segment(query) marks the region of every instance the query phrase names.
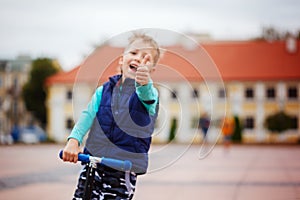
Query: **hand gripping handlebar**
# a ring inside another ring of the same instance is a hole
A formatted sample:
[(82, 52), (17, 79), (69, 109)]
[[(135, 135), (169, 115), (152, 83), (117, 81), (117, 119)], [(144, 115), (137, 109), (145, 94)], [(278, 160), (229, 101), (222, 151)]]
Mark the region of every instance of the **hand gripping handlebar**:
[[(109, 158), (102, 157), (102, 158), (91, 156), (87, 154), (78, 153), (78, 160), (84, 162), (89, 162), (95, 164), (102, 164), (108, 167), (121, 171), (130, 171), (132, 167), (132, 163), (130, 161), (126, 160), (121, 160)], [(59, 156), (62, 160), (63, 154), (63, 150), (61, 150), (59, 154)]]

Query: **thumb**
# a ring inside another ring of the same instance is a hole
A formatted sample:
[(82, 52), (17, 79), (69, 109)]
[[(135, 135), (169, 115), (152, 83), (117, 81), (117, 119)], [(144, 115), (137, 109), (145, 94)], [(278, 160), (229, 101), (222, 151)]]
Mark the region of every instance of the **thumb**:
[(145, 66), (145, 65), (150, 63), (150, 58), (151, 58), (149, 54), (147, 54), (143, 59), (141, 63), (141, 65)]

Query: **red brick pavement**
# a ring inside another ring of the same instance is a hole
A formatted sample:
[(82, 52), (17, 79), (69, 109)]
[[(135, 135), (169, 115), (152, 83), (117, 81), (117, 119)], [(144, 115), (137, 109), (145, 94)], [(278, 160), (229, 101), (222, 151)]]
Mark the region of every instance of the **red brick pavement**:
[[(300, 146), (245, 146), (239, 145), (233, 146), (226, 152), (222, 146), (216, 146), (209, 155), (199, 160), (200, 146), (194, 145), (190, 147), (183, 145), (174, 145), (158, 146), (154, 145), (151, 150), (150, 174), (139, 176), (135, 200), (175, 200), (179, 199), (196, 200), (200, 199), (211, 200), (281, 200), (300, 200)], [(62, 145), (14, 145), (12, 146), (0, 146), (0, 200), (17, 200), (21, 199), (36, 200), (62, 200), (71, 199), (78, 173), (81, 166), (62, 162), (58, 159), (57, 154)]]

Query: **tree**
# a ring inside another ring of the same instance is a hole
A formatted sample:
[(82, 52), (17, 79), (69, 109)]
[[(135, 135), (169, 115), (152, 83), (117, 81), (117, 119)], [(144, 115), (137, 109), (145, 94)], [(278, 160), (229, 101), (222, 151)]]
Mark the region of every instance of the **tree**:
[(261, 35), (255, 38), (252, 39), (256, 40), (260, 40), (273, 41), (285, 40), (289, 37), (291, 36), (298, 40), (300, 39), (300, 31), (286, 30), (281, 30), (272, 26), (264, 26), (266, 27), (262, 27)]
[(265, 121), (265, 126), (266, 124), (267, 129), (275, 133), (280, 133), (284, 131), (292, 128), (293, 124), (293, 118), (282, 111), (281, 111), (267, 117)]
[(242, 138), (242, 127), (238, 116), (234, 116), (235, 126), (234, 131), (232, 136), (232, 140), (235, 142), (241, 142)]
[(31, 70), (29, 74), (29, 78), (27, 82), (24, 86), (22, 92), (23, 99), (24, 99), (27, 110), (31, 112), (35, 118), (40, 121), (43, 128), (47, 124), (46, 117), (47, 116), (45, 103), (47, 95), (46, 90), (44, 86), (45, 79), (50, 76), (58, 72), (60, 68), (57, 62), (51, 59), (47, 58), (38, 58), (32, 62), (32, 66)]
[(169, 136), (168, 140), (169, 142), (175, 139), (177, 127), (177, 120), (174, 116), (174, 118), (172, 118), (170, 130)]

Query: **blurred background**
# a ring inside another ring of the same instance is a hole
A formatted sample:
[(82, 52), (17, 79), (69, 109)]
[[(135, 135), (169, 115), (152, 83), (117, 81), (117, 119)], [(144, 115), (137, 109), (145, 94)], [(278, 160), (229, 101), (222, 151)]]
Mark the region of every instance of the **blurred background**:
[[(1, 66), (0, 93), (1, 97), (0, 126), (1, 143), (47, 141), (64, 142), (80, 112), (87, 103), (98, 82), (107, 80), (104, 74), (100, 79), (99, 68), (109, 68), (106, 76), (116, 73), (115, 69), (106, 65), (101, 57), (110, 57), (114, 59), (121, 54), (120, 47), (128, 31), (143, 28), (152, 35), (167, 52), (176, 52), (176, 55), (167, 54), (161, 58), (161, 65), (171, 67), (179, 73), (173, 77), (167, 76), (168, 72), (164, 70), (158, 73), (166, 75), (154, 77), (162, 96), (163, 112), (158, 122), (157, 133), (154, 141), (165, 142), (170, 139), (170, 128), (176, 119), (186, 136), (178, 135), (178, 141), (189, 142), (199, 127), (200, 115), (205, 113), (212, 123), (208, 139), (215, 141), (225, 113), (234, 119), (238, 127), (234, 137), (238, 141), (249, 143), (263, 142), (267, 143), (280, 142), (298, 143), (299, 139), (299, 83), (300, 77), (299, 64), (299, 1), (228, 1), (224, 2), (204, 1), (190, 1), (186, 3), (178, 1), (153, 1), (141, 4), (137, 1), (124, 2), (120, 1), (103, 2), (99, 1), (76, 1), (54, 2), (28, 0), (19, 2), (1, 0), (1, 38), (0, 52)], [(204, 69), (203, 65), (209, 65), (205, 68), (214, 68), (220, 80), (214, 82)], [(212, 59), (203, 64), (200, 57), (202, 47)], [(175, 59), (179, 55), (193, 61), (190, 65)], [(80, 67), (94, 71), (86, 74), (77, 72)], [(198, 48), (193, 47), (193, 41), (203, 46)], [(91, 59), (93, 53), (98, 55), (98, 60)], [(217, 113), (212, 107), (221, 107)], [(76, 91), (80, 99), (76, 101)], [(181, 74), (186, 80), (180, 80)], [(275, 120), (284, 120), (281, 124)], [(216, 123), (219, 129), (215, 131)], [(32, 131), (35, 136), (28, 134)]]
[[(247, 0), (211, 1), (202, 0), (178, 1), (162, 1), (154, 0), (147, 2), (114, 0), (110, 1), (80, 0), (65, 1), (27, 0), (22, 1), (10, 0), (0, 0), (0, 132), (1, 156), (9, 159), (11, 151), (16, 158), (24, 149), (42, 147), (38, 145), (22, 145), (26, 144), (43, 144), (42, 149), (49, 147), (51, 153), (63, 145), (81, 111), (87, 104), (97, 85), (106, 81), (107, 77), (118, 72), (117, 59), (121, 54), (130, 32), (136, 30), (149, 34), (157, 40), (163, 52), (153, 79), (160, 93), (160, 113), (153, 138), (154, 150), (160, 153), (167, 146), (166, 156), (155, 158), (160, 162), (172, 154), (167, 162), (172, 163), (193, 144), (198, 148), (201, 144), (200, 156), (206, 157), (208, 152), (214, 149), (220, 162), (226, 162), (228, 154), (222, 155), (219, 144), (224, 144), (225, 149), (239, 150), (229, 160), (234, 162), (224, 166), (241, 167), (234, 159), (241, 159), (245, 155), (259, 154), (259, 149), (264, 147), (274, 149), (295, 161), (300, 141), (300, 11), (300, 1), (290, 0)], [(22, 182), (10, 178), (11, 174), (4, 170), (0, 178), (3, 186), (0, 191), (19, 187)], [(285, 185), (299, 191), (299, 180), (295, 178), (294, 182), (279, 181), (268, 185), (274, 187)], [(211, 186), (227, 184), (235, 186), (235, 182), (212, 182), (207, 178), (208, 182), (194, 182), (198, 186), (207, 184)], [(300, 164), (284, 166), (296, 173)], [(148, 191), (154, 179), (147, 180), (143, 190)], [(256, 185), (255, 181), (245, 185), (239, 185), (241, 180), (237, 180), (238, 187)], [(266, 163), (273, 152), (267, 149)], [(236, 196), (225, 196), (223, 199), (240, 199)], [(291, 172), (288, 177), (300, 177)], [(281, 151), (282, 146), (287, 147), (284, 154)], [(219, 176), (227, 180), (225, 172)], [(13, 161), (9, 167), (18, 167)], [(211, 167), (215, 164), (213, 160), (207, 167)], [(15, 181), (16, 185), (12, 187), (8, 185)], [(268, 199), (268, 195), (262, 195), (263, 199)], [(296, 199), (298, 193), (289, 199)], [(48, 182), (49, 177), (41, 178)], [(33, 183), (30, 178), (27, 183)], [(245, 176), (238, 173), (238, 177)], [(203, 148), (204, 144), (208, 149)]]

